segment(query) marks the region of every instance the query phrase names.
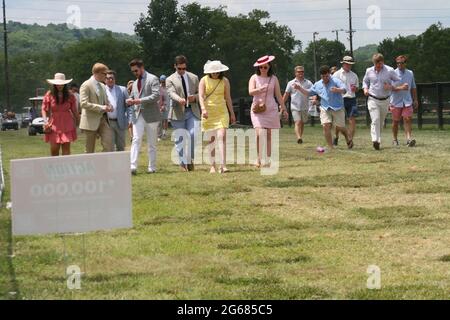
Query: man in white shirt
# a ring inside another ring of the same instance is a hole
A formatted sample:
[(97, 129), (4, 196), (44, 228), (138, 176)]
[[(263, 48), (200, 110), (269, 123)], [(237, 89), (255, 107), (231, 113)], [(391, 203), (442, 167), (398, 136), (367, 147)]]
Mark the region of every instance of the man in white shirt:
[(380, 150), (381, 138), (381, 131), (384, 125), (385, 119), (387, 115), (389, 106), (389, 101), (393, 88), (393, 83), (400, 80), (393, 68), (384, 64), (384, 55), (377, 53), (373, 55), (372, 59), (374, 66), (367, 69), (363, 81), (364, 94), (369, 98), (367, 103), (372, 122), (371, 125), (371, 135), (373, 146), (375, 150)]
[[(334, 73), (333, 77), (340, 79), (345, 85), (347, 90), (345, 94), (343, 94), (346, 117), (349, 125), (348, 130), (349, 138), (352, 139), (354, 138), (356, 127), (356, 118), (358, 115), (357, 102), (356, 97), (356, 93), (359, 87), (359, 79), (357, 75), (351, 70), (352, 66), (355, 62), (351, 56), (345, 56), (341, 62), (342, 68)], [(338, 145), (339, 130), (336, 127), (336, 136), (333, 142), (334, 145)]]
[(113, 110), (108, 113), (108, 118), (111, 128), (113, 132), (113, 148), (117, 151), (125, 151), (125, 142), (126, 130), (128, 126), (128, 110), (126, 103), (126, 99), (128, 99), (128, 94), (126, 88), (121, 86), (116, 85), (116, 72), (112, 70), (108, 70), (106, 78), (106, 91), (109, 101), (113, 108)]
[(290, 96), (292, 102), (290, 103), (292, 116), (295, 123), (295, 131), (297, 138), (297, 143), (299, 144), (303, 143), (303, 139), (304, 125), (308, 120), (308, 110), (309, 108), (308, 97), (301, 93), (298, 88), (301, 87), (308, 90), (314, 85), (310, 81), (304, 78), (304, 66), (297, 66), (294, 68), (295, 74), (295, 78), (288, 83), (283, 97), (285, 104)]

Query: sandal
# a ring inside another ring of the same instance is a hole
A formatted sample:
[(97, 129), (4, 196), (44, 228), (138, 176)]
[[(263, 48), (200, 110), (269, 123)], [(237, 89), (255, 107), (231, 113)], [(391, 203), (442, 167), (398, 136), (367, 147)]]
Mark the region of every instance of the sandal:
[(229, 171), (229, 169), (222, 167), (224, 168), (220, 168), (219, 173), (221, 174), (230, 172)]
[(353, 140), (351, 140), (347, 142), (348, 149), (352, 149), (354, 145), (353, 142)]

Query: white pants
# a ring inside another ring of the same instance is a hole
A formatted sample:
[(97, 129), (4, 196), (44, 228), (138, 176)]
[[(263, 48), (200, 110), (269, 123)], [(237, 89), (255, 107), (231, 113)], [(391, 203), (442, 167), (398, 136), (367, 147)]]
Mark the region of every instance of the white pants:
[(133, 124), (133, 137), (132, 141), (130, 159), (131, 165), (131, 169), (133, 170), (137, 169), (138, 163), (138, 158), (145, 130), (147, 134), (148, 152), (148, 157), (149, 161), (148, 168), (150, 170), (156, 170), (156, 149), (158, 129), (159, 121), (157, 122), (147, 123), (140, 114), (135, 124)]
[(386, 117), (388, 113), (389, 103), (389, 99), (383, 101), (377, 100), (369, 96), (368, 101), (368, 108), (371, 118), (371, 134), (372, 142), (381, 142), (381, 129), (383, 128)]

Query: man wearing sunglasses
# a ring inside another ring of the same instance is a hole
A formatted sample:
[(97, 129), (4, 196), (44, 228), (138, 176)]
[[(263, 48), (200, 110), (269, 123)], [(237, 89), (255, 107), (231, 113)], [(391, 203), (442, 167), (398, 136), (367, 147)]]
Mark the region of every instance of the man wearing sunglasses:
[(176, 150), (179, 156), (179, 163), (182, 171), (194, 171), (194, 157), (195, 135), (200, 132), (201, 114), (198, 102), (198, 91), (199, 81), (197, 75), (187, 71), (187, 58), (181, 55), (176, 57), (174, 66), (175, 72), (166, 79), (166, 85), (169, 96), (172, 101), (169, 113), (169, 118), (171, 122), (173, 129), (183, 129), (188, 132), (191, 139), (190, 150), (185, 150), (186, 145), (181, 136), (175, 143)]
[(413, 72), (406, 68), (407, 56), (401, 55), (396, 58), (397, 69), (394, 70), (400, 79), (400, 81), (394, 83), (393, 90), (390, 100), (390, 109), (392, 113), (393, 124), (392, 128), (393, 136), (393, 146), (399, 146), (398, 137), (398, 132), (399, 124), (403, 117), (405, 135), (407, 140), (406, 145), (410, 147), (415, 146), (416, 142), (412, 137), (412, 119), (413, 111), (418, 109), (418, 102), (416, 85)]
[(156, 173), (156, 149), (158, 130), (158, 126), (161, 118), (159, 106), (159, 79), (154, 75), (146, 71), (142, 60), (138, 59), (134, 59), (129, 64), (131, 71), (136, 77), (136, 81), (134, 81), (129, 99), (127, 99), (127, 104), (133, 108), (131, 114), (131, 121), (133, 124), (133, 134), (130, 159), (131, 161), (131, 174), (137, 175), (138, 157), (145, 131), (147, 133), (148, 155), (149, 162), (148, 163), (147, 173)]

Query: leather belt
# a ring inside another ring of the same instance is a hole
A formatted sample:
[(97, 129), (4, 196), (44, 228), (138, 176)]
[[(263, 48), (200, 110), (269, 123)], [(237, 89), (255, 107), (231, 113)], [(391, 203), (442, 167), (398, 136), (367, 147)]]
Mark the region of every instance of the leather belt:
[(109, 117), (109, 121), (117, 121), (117, 118), (114, 119), (110, 118)]
[(375, 99), (380, 101), (384, 101), (390, 98), (390, 96), (381, 98), (379, 98), (369, 94), (369, 96)]

